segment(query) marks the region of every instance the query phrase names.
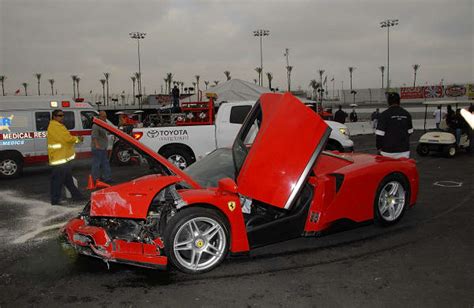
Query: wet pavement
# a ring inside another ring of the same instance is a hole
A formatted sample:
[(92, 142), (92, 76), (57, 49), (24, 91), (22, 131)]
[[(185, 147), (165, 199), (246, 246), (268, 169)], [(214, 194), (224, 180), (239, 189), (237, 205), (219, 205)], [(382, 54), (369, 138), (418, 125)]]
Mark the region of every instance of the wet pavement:
[[(401, 222), (393, 227), (383, 228), (369, 223), (316, 238), (303, 238), (265, 247), (253, 252), (250, 256), (229, 259), (213, 271), (199, 276), (187, 275), (174, 271), (160, 271), (115, 264), (109, 266), (100, 260), (81, 256), (66, 248), (58, 237), (58, 226), (82, 209), (81, 203), (65, 207), (50, 207), (48, 200), (49, 175), (47, 166), (26, 171), (23, 178), (0, 183), (0, 306), (128, 306), (212, 306), (339, 306), (362, 307), (437, 306), (472, 307), (474, 303), (474, 267), (472, 260), (474, 253), (473, 227), (474, 209), (474, 158), (461, 152), (455, 159), (449, 159), (436, 155), (421, 158), (413, 154), (418, 163), (420, 175), (420, 192), (417, 205), (405, 213)], [(147, 172), (146, 168), (114, 167), (115, 178), (121, 180)], [(373, 136), (354, 136), (356, 150), (375, 153)], [(81, 187), (85, 187), (89, 170), (88, 161), (77, 162), (75, 172)]]

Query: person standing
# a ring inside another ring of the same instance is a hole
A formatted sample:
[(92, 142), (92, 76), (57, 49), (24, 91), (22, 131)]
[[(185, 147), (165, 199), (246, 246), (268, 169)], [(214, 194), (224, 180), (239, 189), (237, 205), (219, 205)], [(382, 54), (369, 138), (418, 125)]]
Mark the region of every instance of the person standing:
[(442, 119), (444, 115), (441, 110), (441, 105), (438, 105), (437, 109), (433, 112), (433, 116), (435, 119), (436, 128), (439, 129), (440, 129), (441, 118)]
[(52, 167), (52, 173), (50, 181), (50, 191), (51, 205), (61, 205), (61, 192), (64, 185), (70, 191), (74, 201), (81, 201), (85, 199), (78, 189), (75, 185), (72, 176), (72, 167), (71, 163), (75, 156), (75, 144), (83, 141), (83, 137), (72, 136), (65, 126), (64, 123), (64, 112), (59, 109), (53, 111), (51, 120), (48, 126), (47, 133), (47, 138), (49, 165)]
[(352, 111), (350, 114), (350, 121), (352, 122), (356, 122), (358, 121), (358, 117), (356, 112), (354, 107)]
[(173, 106), (173, 111), (174, 113), (179, 112), (179, 101), (180, 93), (178, 87), (175, 85), (172, 90), (172, 94)]
[(379, 108), (376, 108), (376, 109), (371, 115), (372, 126), (374, 130), (375, 131), (377, 127), (377, 125), (378, 119), (380, 115)]
[(347, 117), (347, 113), (342, 110), (342, 106), (340, 104), (339, 107), (337, 111), (335, 113), (334, 117), (334, 121), (338, 122), (342, 124), (344, 124)]
[(404, 157), (409, 158), (410, 154), (409, 143), (409, 137), (413, 132), (412, 117), (405, 109), (400, 106), (400, 97), (398, 93), (390, 92), (392, 93), (387, 93), (387, 100), (389, 108), (380, 114), (379, 120), (377, 125), (376, 134), (376, 147), (380, 155), (395, 158), (400, 158)]
[[(107, 153), (108, 144), (109, 142), (106, 130), (102, 128), (98, 125), (94, 123), (92, 127), (91, 141), (92, 157), (92, 166), (91, 173), (95, 183), (98, 178), (107, 183), (111, 183), (111, 170)], [(105, 122), (107, 119), (107, 115), (105, 111), (99, 111), (99, 119)]]

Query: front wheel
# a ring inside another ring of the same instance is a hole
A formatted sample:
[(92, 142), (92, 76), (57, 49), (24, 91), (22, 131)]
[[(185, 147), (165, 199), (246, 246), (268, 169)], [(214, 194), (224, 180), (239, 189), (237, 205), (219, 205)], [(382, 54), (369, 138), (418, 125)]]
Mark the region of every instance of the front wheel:
[(419, 144), (416, 149), (417, 153), (421, 156), (426, 156), (428, 155), (430, 150), (429, 149), (428, 145), (424, 144)]
[(16, 155), (6, 154), (2, 154), (4, 155), (0, 155), (0, 177), (3, 178), (14, 178), (18, 177), (21, 173), (22, 172), (23, 164), (22, 159)]
[(443, 148), (444, 155), (449, 158), (451, 158), (455, 156), (457, 152), (456, 146), (454, 145), (450, 145)]
[(196, 274), (207, 272), (219, 265), (228, 254), (229, 246), (229, 228), (225, 219), (217, 212), (213, 210), (202, 208), (189, 208), (177, 213), (168, 223), (165, 233), (165, 248), (166, 254), (174, 266), (185, 273)]
[(410, 189), (406, 179), (401, 174), (391, 174), (382, 181), (379, 186), (374, 203), (375, 218), (377, 222), (383, 225), (392, 225), (399, 221), (403, 215), (405, 210), (409, 203)]

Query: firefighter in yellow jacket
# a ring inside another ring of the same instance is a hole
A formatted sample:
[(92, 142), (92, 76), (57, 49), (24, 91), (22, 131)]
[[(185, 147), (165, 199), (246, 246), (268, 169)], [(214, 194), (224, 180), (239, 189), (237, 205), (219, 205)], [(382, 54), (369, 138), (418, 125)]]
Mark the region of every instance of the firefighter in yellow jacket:
[(64, 124), (64, 112), (58, 109), (53, 111), (52, 115), (52, 119), (49, 124), (47, 134), (49, 164), (52, 168), (51, 185), (51, 205), (61, 205), (61, 193), (63, 185), (70, 191), (74, 201), (80, 201), (85, 199), (73, 182), (71, 161), (75, 158), (75, 144), (83, 141), (82, 136), (76, 137), (71, 135)]

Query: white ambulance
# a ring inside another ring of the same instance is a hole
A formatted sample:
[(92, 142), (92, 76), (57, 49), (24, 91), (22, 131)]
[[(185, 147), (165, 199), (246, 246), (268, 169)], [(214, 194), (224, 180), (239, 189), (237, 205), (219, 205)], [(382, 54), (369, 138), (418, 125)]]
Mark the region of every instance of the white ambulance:
[(62, 109), (65, 115), (64, 124), (73, 135), (84, 137), (84, 142), (76, 145), (76, 159), (91, 157), (90, 138), (91, 134), (92, 120), (98, 113), (91, 104), (81, 99), (74, 100), (70, 97), (54, 96), (5, 96), (0, 98), (0, 178), (11, 178), (20, 176), (24, 167), (39, 164), (47, 164), (48, 160), (47, 149), (47, 130), (53, 109)]

